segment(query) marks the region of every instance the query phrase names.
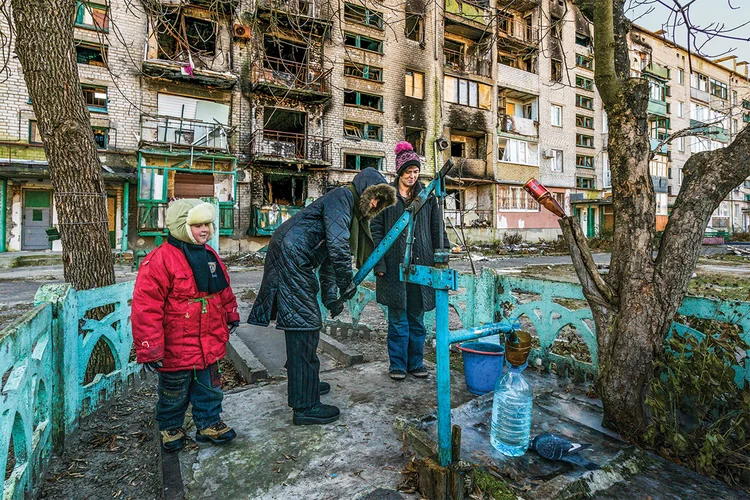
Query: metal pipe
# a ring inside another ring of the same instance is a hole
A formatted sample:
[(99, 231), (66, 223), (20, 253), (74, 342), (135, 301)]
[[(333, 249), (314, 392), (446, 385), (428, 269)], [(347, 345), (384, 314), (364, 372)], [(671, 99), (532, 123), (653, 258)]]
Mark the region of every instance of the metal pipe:
[(6, 252), (6, 222), (7, 200), (6, 192), (7, 190), (7, 180), (3, 178), (0, 182), (0, 253)]
[(450, 361), (449, 357), (450, 345), (449, 314), (449, 290), (439, 288), (436, 292), (436, 366), (438, 429), (438, 457), (442, 466), (447, 466), (452, 462), (451, 451), (450, 376)]
[(513, 327), (506, 321), (482, 325), (476, 327), (452, 331), (450, 333), (450, 344), (472, 340), (497, 334), (507, 334), (513, 332)]
[(123, 184), (123, 208), (122, 229), (122, 233), (121, 252), (124, 252), (128, 250), (128, 233), (129, 211), (129, 182), (125, 181)]

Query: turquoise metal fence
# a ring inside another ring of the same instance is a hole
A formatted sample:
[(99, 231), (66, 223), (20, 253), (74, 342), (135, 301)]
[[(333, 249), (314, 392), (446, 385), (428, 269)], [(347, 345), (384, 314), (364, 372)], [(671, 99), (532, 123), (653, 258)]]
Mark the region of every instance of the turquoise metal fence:
[[(37, 306), (0, 333), (0, 373), (2, 377), (0, 400), (0, 466), (8, 472), (3, 487), (3, 499), (20, 499), (34, 492), (38, 487), (52, 449), (61, 450), (66, 437), (74, 431), (80, 418), (94, 412), (120, 390), (134, 382), (139, 366), (130, 359), (132, 336), (130, 324), (130, 304), (134, 282), (128, 282), (86, 291), (75, 291), (68, 285), (46, 285), (38, 291), (35, 300)], [(84, 379), (94, 347), (100, 339), (108, 346), (114, 360), (114, 370), (106, 374), (97, 374), (90, 382)]]

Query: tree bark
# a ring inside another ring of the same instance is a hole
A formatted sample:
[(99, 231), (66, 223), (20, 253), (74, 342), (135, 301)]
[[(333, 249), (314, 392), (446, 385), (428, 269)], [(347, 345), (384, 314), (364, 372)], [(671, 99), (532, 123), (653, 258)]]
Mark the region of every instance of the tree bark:
[(76, 289), (86, 289), (113, 284), (115, 280), (107, 223), (106, 193), (87, 109), (80, 84), (73, 40), (73, 31), (76, 8), (76, 0), (11, 0), (16, 39), (15, 51), (18, 56), (43, 142), (53, 188), (63, 250), (64, 279)]

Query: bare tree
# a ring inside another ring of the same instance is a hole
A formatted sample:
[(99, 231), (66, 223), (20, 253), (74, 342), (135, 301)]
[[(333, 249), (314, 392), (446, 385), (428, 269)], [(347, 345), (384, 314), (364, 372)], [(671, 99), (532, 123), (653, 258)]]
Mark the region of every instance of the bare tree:
[(88, 112), (79, 80), (73, 37), (76, 6), (75, 0), (10, 0), (15, 38), (15, 51), (21, 64), (25, 80), (43, 142), (55, 195), (55, 199), (63, 250), (64, 279), (78, 289), (87, 289), (115, 283), (112, 255), (109, 243), (105, 188)]
[[(661, 350), (672, 320), (683, 300), (700, 251), (704, 231), (711, 215), (728, 193), (750, 175), (750, 129), (746, 128), (726, 148), (694, 154), (683, 167), (684, 181), (657, 252), (654, 255), (655, 225), (655, 195), (649, 171), (650, 148), (647, 126), (648, 84), (644, 79), (632, 77), (628, 52), (628, 40), (631, 24), (625, 15), (625, 0), (576, 0), (578, 5), (594, 24), (596, 60), (595, 81), (609, 118), (608, 154), (610, 159), (615, 223), (610, 273), (603, 277), (598, 273), (577, 220), (572, 217), (562, 220), (561, 225), (596, 323), (599, 367), (597, 389), (604, 405), (605, 423), (633, 441), (640, 441), (649, 422), (645, 400), (655, 355)], [(673, 7), (684, 14), (687, 8), (674, 0)]]

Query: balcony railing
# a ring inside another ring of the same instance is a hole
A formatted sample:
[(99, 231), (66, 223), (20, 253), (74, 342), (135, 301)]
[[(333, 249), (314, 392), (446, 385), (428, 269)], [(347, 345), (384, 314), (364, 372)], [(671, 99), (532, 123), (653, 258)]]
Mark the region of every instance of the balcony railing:
[(529, 26), (523, 21), (518, 21), (510, 17), (506, 17), (498, 16), (498, 35), (502, 38), (510, 39), (522, 42), (529, 45), (533, 45), (539, 43), (539, 31), (537, 27)]
[(642, 72), (650, 74), (664, 80), (669, 80), (669, 69), (657, 63), (652, 63), (650, 64), (646, 65), (642, 68)]
[(650, 138), (650, 147), (651, 151), (654, 151), (659, 154), (667, 154), (669, 149), (667, 144), (662, 145), (658, 150), (658, 152), (656, 149), (661, 142), (663, 140), (661, 139)]
[(141, 141), (149, 143), (158, 143), (225, 150), (228, 148), (226, 127), (220, 124), (167, 116), (156, 116), (154, 117), (144, 117), (141, 127)]
[(252, 219), (248, 233), (253, 236), (271, 236), (280, 225), (300, 211), (303, 207), (287, 205), (274, 205), (266, 205), (259, 207), (253, 207), (251, 215)]
[(166, 226), (165, 222), (166, 212), (168, 205), (167, 203), (138, 203), (138, 233), (160, 232), (159, 233), (163, 232)]
[(691, 87), (690, 92), (691, 99), (695, 99), (707, 103), (710, 101), (710, 95), (708, 92), (697, 89)]
[(331, 138), (295, 133), (272, 130), (262, 130), (254, 133), (250, 141), (250, 156), (254, 158), (277, 159), (284, 161), (305, 160), (311, 162), (318, 162), (331, 163)]
[(488, 24), (491, 20), (489, 1), (487, 0), (445, 0), (445, 9), (448, 13), (458, 15), (472, 21), (482, 24)]
[(499, 130), (502, 132), (534, 137), (538, 137), (538, 122), (531, 119), (505, 114), (499, 114)]
[(460, 210), (444, 210), (444, 217), (446, 222), (454, 227), (462, 227), (466, 228), (475, 227), (492, 227), (492, 218), (493, 214), (492, 210), (468, 210), (464, 211)]
[(258, 7), (283, 12), (291, 16), (303, 16), (313, 18), (318, 18), (327, 19), (330, 15), (330, 11), (329, 0), (258, 0)]
[(314, 67), (309, 64), (279, 58), (265, 57), (263, 61), (263, 66), (258, 65), (252, 68), (251, 79), (253, 84), (264, 83), (298, 90), (322, 93), (330, 93), (329, 80), (332, 69), (324, 70)]
[(666, 102), (649, 99), (647, 110), (649, 114), (665, 117), (667, 116), (667, 106)]
[(459, 72), (465, 72), (481, 76), (488, 77), (492, 77), (491, 65), (491, 61), (474, 56), (467, 56), (460, 51), (444, 48), (444, 61), (446, 67)]
[(702, 121), (691, 119), (690, 122), (690, 128), (695, 130), (695, 132), (710, 136), (712, 139), (720, 141), (729, 141), (729, 131), (725, 128), (714, 125), (709, 125)]

